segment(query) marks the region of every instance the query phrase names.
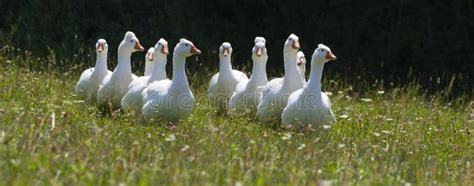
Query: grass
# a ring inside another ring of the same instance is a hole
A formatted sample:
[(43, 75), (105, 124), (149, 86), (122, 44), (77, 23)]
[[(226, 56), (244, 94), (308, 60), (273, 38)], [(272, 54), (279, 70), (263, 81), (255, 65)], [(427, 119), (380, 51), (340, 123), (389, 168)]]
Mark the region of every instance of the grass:
[(330, 97), (338, 121), (335, 125), (310, 133), (299, 133), (259, 126), (253, 118), (246, 116), (227, 118), (215, 114), (213, 109), (206, 107), (205, 95), (207, 79), (195, 74), (191, 78), (192, 87), (198, 101), (196, 109), (191, 117), (172, 130), (159, 126), (143, 126), (132, 116), (119, 112), (104, 117), (94, 106), (83, 105), (72, 92), (81, 69), (76, 68), (64, 73), (53, 70), (34, 71), (21, 67), (24, 61), (0, 59), (0, 185), (68, 185), (72, 183), (79, 185), (114, 185), (125, 183), (134, 185), (179, 184), (228, 184), (265, 185), (285, 184), (297, 185), (334, 183), (339, 184), (375, 184), (379, 185), (394, 184), (451, 184), (472, 185), (474, 180), (473, 156), (474, 152), (474, 104), (472, 99), (460, 99), (448, 102), (441, 95), (426, 95), (417, 84), (385, 90), (369, 87), (356, 91), (340, 80), (325, 81), (324, 89), (333, 93)]

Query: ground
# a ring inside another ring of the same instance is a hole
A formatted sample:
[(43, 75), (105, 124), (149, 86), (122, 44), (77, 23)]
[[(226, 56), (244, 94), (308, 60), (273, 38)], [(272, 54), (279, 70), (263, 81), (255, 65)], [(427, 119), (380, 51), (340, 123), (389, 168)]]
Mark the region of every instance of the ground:
[(33, 184), (50, 185), (75, 183), (79, 185), (118, 184), (204, 184), (208, 183), (258, 185), (290, 184), (295, 185), (335, 183), (340, 184), (433, 184), (437, 183), (470, 185), (474, 183), (473, 155), (474, 151), (474, 104), (472, 99), (446, 99), (440, 94), (426, 94), (415, 84), (384, 90), (377, 86), (359, 90), (352, 89), (348, 84), (337, 80), (331, 81), (325, 80), (323, 88), (331, 93), (332, 107), (338, 121), (334, 126), (326, 126), (311, 132), (296, 132), (260, 126), (251, 116), (225, 117), (216, 113), (214, 109), (206, 107), (205, 94), (208, 80), (190, 80), (198, 104), (192, 116), (173, 129), (157, 125), (143, 125), (133, 116), (120, 112), (104, 115), (94, 106), (84, 104), (74, 94), (74, 87), (81, 69), (72, 69), (70, 73), (57, 70), (29, 70), (16, 62), (0, 58), (0, 185), (29, 185)]

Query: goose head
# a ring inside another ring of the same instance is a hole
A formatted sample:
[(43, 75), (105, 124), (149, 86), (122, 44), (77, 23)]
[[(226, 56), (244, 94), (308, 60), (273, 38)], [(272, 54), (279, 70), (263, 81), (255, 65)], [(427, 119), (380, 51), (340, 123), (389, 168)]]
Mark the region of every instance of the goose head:
[(304, 76), (305, 72), (306, 62), (305, 54), (301, 51), (298, 51), (297, 55), (297, 59), (296, 62), (299, 69), (302, 75)]
[(138, 39), (134, 33), (130, 31), (128, 31), (125, 35), (123, 40), (122, 41), (119, 46), (119, 49), (123, 50), (127, 52), (132, 53), (138, 51), (144, 51), (144, 49), (142, 45), (140, 43)]
[(179, 43), (178, 43), (174, 49), (174, 51), (173, 55), (180, 55), (186, 57), (188, 57), (196, 54), (200, 54), (201, 52), (192, 42), (186, 39), (182, 38)]
[(266, 43), (266, 39), (264, 37), (258, 36), (256, 37), (255, 38), (254, 43), (257, 44), (255, 43), (262, 42), (264, 45)]
[(297, 56), (297, 61), (296, 59), (297, 66), (300, 72), (302, 77), (303, 77), (304, 80), (305, 78), (306, 63), (306, 59), (304, 53), (302, 51), (298, 51)]
[(169, 52), (168, 46), (168, 42), (165, 39), (161, 38), (160, 38), (158, 42), (157, 42), (154, 47), (155, 49), (155, 53), (154, 51), (153, 57), (166, 56)]
[(296, 53), (299, 49), (300, 48), (299, 37), (294, 34), (290, 34), (290, 35), (285, 42), (284, 47), (284, 51), (292, 52)]
[(261, 41), (256, 43), (255, 44), (252, 50), (252, 57), (253, 61), (259, 62), (263, 62), (267, 61), (268, 57), (267, 52), (267, 48), (266, 50), (265, 43)]
[(318, 44), (318, 48), (314, 51), (312, 58), (312, 62), (315, 62), (323, 64), (330, 61), (336, 60), (338, 58), (332, 53), (331, 49), (323, 44)]
[(223, 42), (219, 49), (219, 57), (222, 58), (230, 58), (231, 54), (232, 54), (232, 50), (233, 50), (230, 43), (228, 42)]
[(98, 56), (107, 55), (108, 51), (108, 45), (105, 39), (99, 39), (96, 44), (95, 46), (96, 48), (96, 52)]
[(150, 47), (148, 51), (147, 52), (146, 57), (145, 55), (146, 63), (151, 63), (153, 60), (154, 51), (154, 47)]

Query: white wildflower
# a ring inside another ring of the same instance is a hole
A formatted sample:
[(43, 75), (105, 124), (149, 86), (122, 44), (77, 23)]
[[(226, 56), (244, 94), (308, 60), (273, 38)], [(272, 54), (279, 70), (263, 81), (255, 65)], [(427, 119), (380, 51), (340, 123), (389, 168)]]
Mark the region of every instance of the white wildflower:
[(362, 102), (372, 102), (372, 99), (368, 98), (364, 98), (360, 99)]
[(291, 139), (292, 135), (289, 133), (285, 133), (283, 137), (282, 138), (283, 140), (287, 140)]
[(349, 117), (349, 116), (345, 114), (341, 115), (340, 114), (339, 118), (344, 119), (350, 118)]
[(301, 150), (305, 148), (307, 146), (305, 144), (301, 144), (297, 149), (297, 150)]
[(181, 149), (182, 152), (186, 151), (191, 147), (188, 145), (186, 145), (182, 148)]
[(170, 134), (166, 139), (165, 137), (165, 141), (167, 141), (171, 142), (176, 140), (176, 136), (174, 134)]

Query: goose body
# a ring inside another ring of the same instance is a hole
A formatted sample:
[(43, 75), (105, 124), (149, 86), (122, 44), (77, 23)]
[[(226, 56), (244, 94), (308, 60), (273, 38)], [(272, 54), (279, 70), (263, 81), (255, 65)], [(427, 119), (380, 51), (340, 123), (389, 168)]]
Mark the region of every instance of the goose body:
[(231, 60), (232, 48), (229, 42), (224, 42), (221, 46), (219, 50), (219, 57), (220, 61), (219, 72), (212, 76), (208, 90), (207, 98), (211, 106), (217, 108), (219, 112), (226, 111), (228, 102), (234, 91), (236, 87), (239, 82), (244, 80), (248, 80), (248, 77), (242, 72), (237, 70), (233, 70), (231, 64)]
[(331, 110), (331, 104), (328, 96), (321, 91), (321, 80), (324, 64), (329, 61), (337, 59), (327, 46), (320, 44), (313, 54), (311, 64), (310, 79), (305, 87), (294, 92), (290, 96), (287, 104), (282, 113), (281, 118), (283, 126), (289, 128), (293, 127), (299, 129), (307, 126), (314, 127), (325, 125), (329, 125), (335, 122), (335, 118), (333, 113)]
[(110, 103), (113, 109), (120, 108), (122, 97), (127, 93), (130, 83), (137, 77), (131, 73), (131, 69), (130, 58), (132, 53), (136, 51), (143, 51), (144, 49), (140, 44), (138, 39), (133, 32), (127, 32), (124, 38), (120, 44), (118, 50), (118, 64), (113, 72), (105, 77), (101, 84), (101, 86), (98, 91), (97, 100), (100, 105)]
[(265, 41), (258, 40), (258, 36), (255, 41), (256, 41), (254, 48), (252, 50), (252, 55), (253, 65), (252, 74), (249, 80), (243, 80), (239, 82), (232, 96), (229, 101), (228, 106), (230, 113), (242, 112), (248, 112), (252, 113), (256, 111), (257, 106), (260, 100), (261, 90), (262, 92), (262, 86), (266, 85), (268, 81), (266, 71), (266, 65), (268, 58), (267, 51), (265, 45)]
[(111, 74), (112, 72), (107, 69), (107, 60), (108, 46), (105, 39), (99, 39), (96, 45), (96, 51), (97, 55), (96, 60), (95, 67), (84, 70), (81, 74), (80, 78), (75, 87), (75, 92), (79, 97), (81, 99), (87, 102), (94, 103), (96, 102), (97, 92), (102, 81), (106, 76)]
[(278, 122), (281, 117), (281, 113), (283, 109), (286, 105), (289, 95), (296, 90), (301, 89), (304, 85), (304, 81), (299, 71), (296, 63), (297, 55), (297, 51), (299, 48), (299, 39), (295, 34), (291, 34), (285, 42), (283, 53), (284, 53), (284, 60), (285, 74), (283, 80), (277, 79), (271, 81), (263, 88), (261, 100), (257, 108), (257, 114), (259, 119), (261, 123), (266, 124), (273, 122)]
[(173, 77), (171, 81), (167, 79), (151, 83), (146, 90), (146, 96), (143, 97), (143, 101), (144, 105), (142, 111), (143, 118), (146, 122), (150, 123), (150, 122), (162, 120), (174, 123), (182, 119), (189, 117), (194, 109), (195, 103), (195, 99), (191, 90), (190, 89), (185, 72), (185, 68), (186, 58), (192, 55), (201, 53), (201, 51), (195, 47), (193, 43), (185, 39), (181, 39), (174, 49), (173, 56)]
[(168, 45), (167, 41), (162, 38), (157, 42), (154, 48), (158, 49), (148, 57), (153, 63), (153, 67), (149, 67), (153, 70), (149, 76), (145, 76), (139, 77), (132, 81), (125, 96), (122, 98), (121, 105), (122, 110), (127, 111), (132, 111), (138, 113), (140, 113), (143, 106), (142, 97), (142, 93), (145, 97), (147, 92), (142, 92), (151, 82), (163, 80), (167, 78), (166, 73), (166, 66), (168, 50)]

